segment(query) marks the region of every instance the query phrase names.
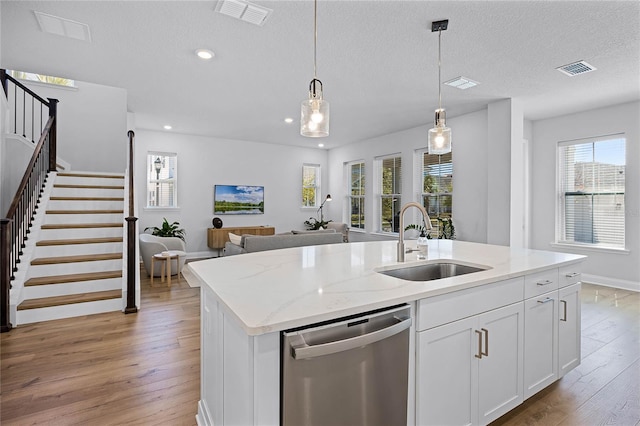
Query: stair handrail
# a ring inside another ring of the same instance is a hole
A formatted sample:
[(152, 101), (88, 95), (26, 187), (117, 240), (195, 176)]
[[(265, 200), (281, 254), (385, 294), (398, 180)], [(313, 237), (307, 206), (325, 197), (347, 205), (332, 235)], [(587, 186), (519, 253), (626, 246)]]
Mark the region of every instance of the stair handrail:
[(125, 219), (127, 223), (127, 304), (125, 310), (125, 314), (133, 313), (137, 312), (136, 301), (136, 278), (137, 274), (136, 265), (137, 258), (136, 253), (137, 240), (136, 231), (136, 225), (137, 217), (135, 217), (134, 186), (134, 145), (135, 133), (130, 129), (127, 134), (129, 139), (129, 148), (128, 187), (128, 215)]
[[(10, 320), (10, 298), (11, 280), (15, 279), (14, 273), (18, 270), (17, 266), (23, 253), (30, 229), (38, 208), (39, 201), (45, 186), (48, 172), (56, 170), (57, 99), (48, 98), (48, 102), (44, 100), (17, 80), (7, 74), (6, 69), (0, 69), (0, 79), (5, 95), (8, 100), (10, 82), (32, 96), (32, 133), (34, 124), (33, 113), (34, 98), (43, 105), (47, 106), (49, 117), (44, 127), (41, 126), (41, 134), (32, 156), (5, 217), (0, 220), (0, 332), (8, 332), (12, 327)], [(25, 120), (25, 103), (23, 99), (23, 124)], [(18, 112), (14, 110), (14, 118)]]

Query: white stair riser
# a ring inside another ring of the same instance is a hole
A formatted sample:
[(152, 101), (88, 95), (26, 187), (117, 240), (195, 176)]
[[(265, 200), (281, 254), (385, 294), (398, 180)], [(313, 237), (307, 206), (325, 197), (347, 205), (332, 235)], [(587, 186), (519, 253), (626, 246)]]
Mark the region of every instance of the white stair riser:
[(45, 246), (37, 246), (34, 253), (34, 258), (64, 256), (68, 256), (88, 254), (119, 253), (123, 250), (123, 242), (118, 242), (116, 243), (79, 244), (69, 245)]
[(57, 176), (55, 182), (57, 184), (85, 185), (117, 186), (124, 186), (124, 178), (115, 179), (111, 178), (101, 178), (69, 176)]
[(28, 286), (24, 288), (25, 300), (48, 297), (62, 296), (83, 293), (121, 289), (123, 284), (123, 278), (113, 278), (107, 279), (56, 284), (33, 286)]
[(46, 210), (119, 210), (123, 210), (124, 200), (113, 201), (113, 200), (106, 201), (90, 200), (50, 200), (47, 206)]
[(63, 263), (58, 264), (36, 265), (31, 265), (29, 272), (29, 278), (40, 277), (81, 273), (97, 272), (121, 270), (122, 268), (122, 259), (112, 259), (110, 260), (105, 260), (85, 262)]
[(51, 194), (52, 197), (60, 196), (85, 197), (123, 197), (124, 192), (123, 189), (109, 189), (81, 188), (58, 188), (54, 187)]
[(74, 239), (79, 238), (92, 238), (115, 237), (123, 237), (123, 227), (106, 227), (104, 228), (76, 228), (54, 229), (43, 229), (40, 233), (40, 240)]
[(107, 214), (46, 214), (44, 220), (44, 224), (62, 224), (85, 223), (124, 223), (124, 213), (109, 213)]
[(81, 303), (36, 309), (17, 311), (16, 321), (18, 325), (51, 320), (88, 315), (99, 313), (117, 311), (121, 311), (123, 304), (122, 298), (114, 299), (101, 301)]

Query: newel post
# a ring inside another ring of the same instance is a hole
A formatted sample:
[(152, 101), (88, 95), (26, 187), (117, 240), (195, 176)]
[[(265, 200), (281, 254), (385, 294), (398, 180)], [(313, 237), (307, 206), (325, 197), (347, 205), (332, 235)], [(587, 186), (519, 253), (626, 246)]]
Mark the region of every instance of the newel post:
[(48, 171), (53, 172), (57, 170), (57, 105), (59, 101), (56, 99), (51, 98), (47, 98), (49, 102), (49, 117), (54, 119), (49, 133), (49, 164)]
[(127, 305), (125, 309), (125, 314), (136, 313), (138, 310), (135, 303), (136, 295), (136, 263), (137, 259), (136, 254), (136, 222), (138, 218), (134, 216), (134, 139), (135, 135), (133, 131), (129, 130), (127, 134), (129, 138), (129, 186), (128, 215), (125, 219), (127, 223)]
[(4, 333), (12, 329), (12, 325), (10, 321), (10, 259), (11, 243), (9, 225), (11, 221), (3, 217), (0, 221), (0, 296), (1, 302), (0, 311), (0, 332)]

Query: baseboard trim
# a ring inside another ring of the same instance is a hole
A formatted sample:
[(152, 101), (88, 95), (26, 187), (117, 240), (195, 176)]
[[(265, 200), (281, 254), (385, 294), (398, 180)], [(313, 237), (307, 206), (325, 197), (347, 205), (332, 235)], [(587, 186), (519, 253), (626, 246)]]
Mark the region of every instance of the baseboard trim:
[(632, 281), (600, 276), (582, 273), (582, 282), (595, 284), (604, 286), (618, 288), (633, 291), (640, 292), (640, 282), (636, 282)]

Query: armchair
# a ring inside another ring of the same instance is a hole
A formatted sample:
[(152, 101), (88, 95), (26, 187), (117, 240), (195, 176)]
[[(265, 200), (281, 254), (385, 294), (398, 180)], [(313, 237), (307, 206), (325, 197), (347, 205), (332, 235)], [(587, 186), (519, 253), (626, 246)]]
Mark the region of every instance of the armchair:
[[(186, 247), (184, 241), (176, 237), (160, 237), (143, 233), (139, 237), (140, 254), (142, 258), (145, 269), (150, 277), (151, 275), (151, 258), (156, 254), (170, 250), (185, 252)], [(178, 267), (178, 259), (171, 260), (171, 268), (172, 274), (177, 274), (183, 267), (187, 256), (179, 256), (180, 266), (180, 270)], [(153, 277), (157, 277), (161, 276), (161, 269), (162, 263), (156, 262), (154, 265)]]

